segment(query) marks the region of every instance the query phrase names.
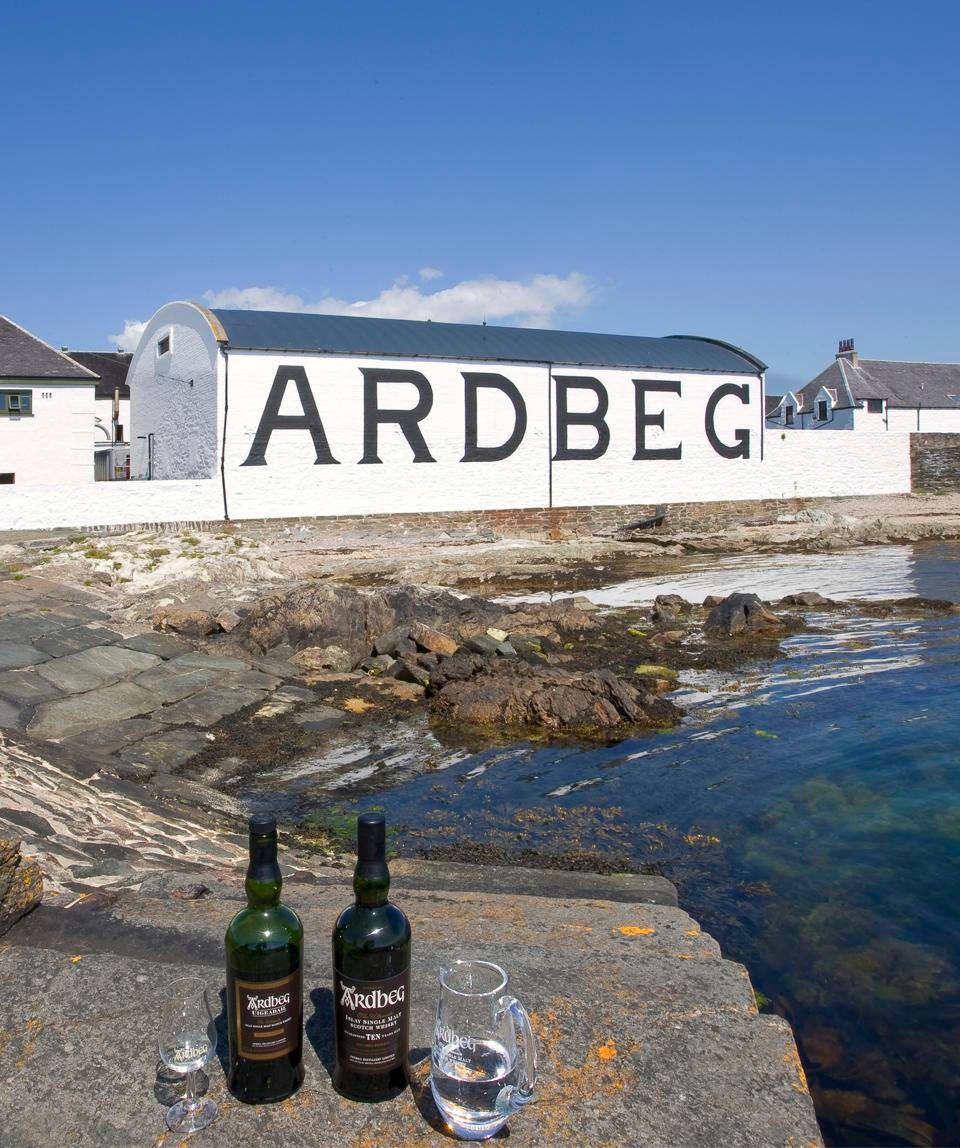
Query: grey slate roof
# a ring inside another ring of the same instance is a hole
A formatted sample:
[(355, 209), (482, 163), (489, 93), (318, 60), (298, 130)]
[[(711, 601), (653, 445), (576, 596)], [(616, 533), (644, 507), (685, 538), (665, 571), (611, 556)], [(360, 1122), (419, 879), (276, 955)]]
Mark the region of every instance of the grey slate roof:
[(783, 395), (773, 395), (767, 394), (765, 397), (765, 417), (769, 417), (774, 414), (783, 400)]
[(850, 360), (841, 357), (799, 391), (804, 412), (810, 411), (821, 386), (837, 390), (837, 409), (863, 405), (865, 399), (885, 399), (889, 407), (914, 409), (918, 406), (925, 408), (960, 409), (960, 364), (950, 364), (859, 359), (856, 367)]
[(69, 358), (4, 316), (0, 315), (0, 378), (29, 380), (34, 379), (73, 379), (95, 381), (97, 374)]
[(115, 387), (119, 388), (120, 398), (129, 399), (130, 389), (126, 380), (129, 366), (132, 359), (132, 352), (91, 351), (68, 351), (70, 358), (100, 376), (95, 389), (96, 398), (112, 399)]
[(543, 363), (595, 367), (625, 367), (711, 373), (760, 375), (766, 365), (749, 353), (718, 340), (692, 336), (647, 337), (333, 315), (214, 309), (213, 313), (223, 326), (231, 348), (440, 359)]

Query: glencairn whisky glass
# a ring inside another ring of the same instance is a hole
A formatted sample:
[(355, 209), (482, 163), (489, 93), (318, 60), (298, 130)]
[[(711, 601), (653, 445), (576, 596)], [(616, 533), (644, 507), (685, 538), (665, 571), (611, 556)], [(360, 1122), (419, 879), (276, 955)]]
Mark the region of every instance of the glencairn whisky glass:
[(206, 1127), (217, 1117), (217, 1105), (208, 1097), (201, 1099), (195, 1096), (195, 1076), (213, 1057), (216, 1047), (216, 1028), (205, 985), (200, 978), (186, 977), (175, 981), (168, 987), (161, 1011), (158, 1033), (158, 1045), (161, 1058), (171, 1070), (186, 1077), (186, 1095), (168, 1110), (165, 1117), (168, 1129), (187, 1136)]

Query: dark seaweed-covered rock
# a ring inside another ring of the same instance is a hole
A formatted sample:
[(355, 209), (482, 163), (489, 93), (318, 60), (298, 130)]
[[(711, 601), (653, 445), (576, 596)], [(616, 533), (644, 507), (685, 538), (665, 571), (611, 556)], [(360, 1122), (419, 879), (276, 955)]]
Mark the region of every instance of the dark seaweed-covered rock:
[(734, 593), (712, 608), (705, 622), (705, 631), (710, 634), (732, 636), (784, 631), (786, 627), (782, 620), (765, 607), (757, 595), (745, 593)]

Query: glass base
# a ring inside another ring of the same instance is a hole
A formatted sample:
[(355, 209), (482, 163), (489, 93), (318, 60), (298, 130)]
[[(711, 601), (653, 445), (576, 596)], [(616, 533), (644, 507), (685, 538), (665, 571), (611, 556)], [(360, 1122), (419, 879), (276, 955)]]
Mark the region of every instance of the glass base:
[(431, 1091), (440, 1116), (458, 1138), (466, 1140), (484, 1140), (493, 1137), (506, 1124), (507, 1116), (503, 1115), (487, 1121), (466, 1123), (454, 1117), (443, 1103), (431, 1078)]
[(204, 1098), (191, 1105), (185, 1100), (181, 1100), (168, 1109), (165, 1117), (167, 1126), (171, 1131), (185, 1135), (190, 1135), (207, 1127), (215, 1120), (218, 1111), (216, 1103), (211, 1098)]

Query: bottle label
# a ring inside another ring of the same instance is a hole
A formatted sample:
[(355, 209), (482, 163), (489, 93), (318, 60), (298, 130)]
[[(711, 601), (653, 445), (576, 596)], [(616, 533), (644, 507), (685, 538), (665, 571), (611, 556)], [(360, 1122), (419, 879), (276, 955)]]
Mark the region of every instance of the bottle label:
[(299, 1045), (302, 1008), (301, 970), (284, 978), (270, 982), (251, 982), (235, 979), (234, 985), (237, 1026), (237, 1046), (241, 1057), (253, 1060), (272, 1060), (292, 1052)]
[(374, 981), (358, 980), (334, 970), (334, 981), (337, 1057), (342, 1067), (351, 1072), (372, 1074), (390, 1071), (403, 1063), (407, 1055), (409, 1023), (409, 967), (399, 975), (388, 979)]

